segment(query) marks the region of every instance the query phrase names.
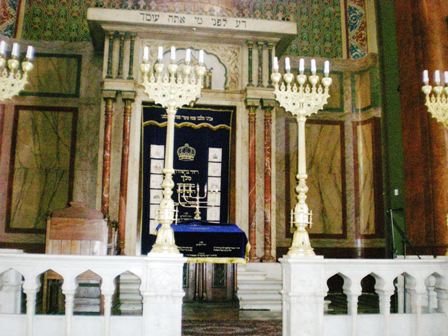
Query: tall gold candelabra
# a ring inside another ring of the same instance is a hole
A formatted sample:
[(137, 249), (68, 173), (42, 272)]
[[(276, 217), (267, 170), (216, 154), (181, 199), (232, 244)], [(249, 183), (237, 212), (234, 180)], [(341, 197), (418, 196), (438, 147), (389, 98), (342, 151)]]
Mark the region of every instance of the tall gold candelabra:
[(145, 47), (141, 66), (141, 70), (143, 74), (143, 85), (146, 93), (155, 103), (160, 104), (167, 109), (167, 127), (165, 157), (165, 163), (163, 171), (164, 177), (162, 184), (163, 196), (157, 212), (157, 218), (161, 225), (158, 231), (156, 241), (150, 253), (157, 253), (161, 252), (170, 253), (180, 253), (175, 243), (174, 234), (171, 225), (175, 218), (175, 205), (172, 198), (174, 182), (172, 177), (174, 173), (173, 164), (174, 136), (175, 116), (179, 108), (194, 101), (200, 97), (203, 84), (203, 78), (206, 70), (204, 66), (204, 54), (202, 50), (199, 51), (199, 65), (194, 67), (190, 65), (191, 57), (191, 53), (190, 49), (186, 49), (185, 63), (179, 66), (176, 62), (176, 48), (171, 47), (170, 62), (166, 67), (162, 62), (163, 56), (163, 48), (159, 46), (158, 53), (158, 60), (152, 67), (149, 61), (149, 48)]
[(299, 74), (296, 76), (290, 72), (290, 61), (287, 56), (285, 60), (285, 74), (279, 74), (277, 57), (274, 57), (272, 79), (274, 86), (274, 92), (276, 99), (283, 108), (297, 118), (298, 130), (298, 169), (296, 177), (298, 181), (296, 189), (297, 197), (297, 202), (292, 212), (291, 220), (295, 228), (292, 244), (287, 255), (294, 256), (312, 256), (314, 253), (306, 227), (312, 225), (312, 214), (306, 202), (308, 188), (306, 183), (307, 175), (306, 169), (305, 124), (307, 117), (321, 110), (326, 103), (329, 97), (329, 90), (332, 80), (329, 76), (329, 62), (325, 60), (324, 67), (324, 77), (321, 79), (316, 73), (316, 64), (315, 59), (311, 60), (311, 75), (304, 75), (304, 60), (300, 58), (299, 65)]
[(7, 46), (5, 41), (0, 41), (0, 102), (10, 99), (19, 94), (19, 92), (23, 90), (25, 85), (28, 83), (28, 73), (32, 70), (33, 66), (31, 62), (34, 54), (34, 50), (32, 46), (28, 47), (25, 60), (21, 64), (19, 60), (20, 54), (20, 48), (18, 43), (14, 43), (12, 49), (10, 58), (7, 60), (6, 52)]

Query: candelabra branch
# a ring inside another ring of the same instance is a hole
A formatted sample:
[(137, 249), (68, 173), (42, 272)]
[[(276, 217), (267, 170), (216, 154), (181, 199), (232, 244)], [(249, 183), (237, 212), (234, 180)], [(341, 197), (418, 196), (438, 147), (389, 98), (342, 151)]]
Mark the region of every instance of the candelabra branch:
[(13, 57), (6, 61), (6, 58), (0, 55), (0, 101), (4, 101), (18, 95), (20, 91), (22, 91), (28, 82), (28, 73), (33, 69), (33, 64), (28, 60), (23, 61), (20, 68), (20, 63), (17, 58)]
[(291, 213), (291, 224), (294, 228), (293, 240), (288, 255), (295, 256), (312, 256), (314, 253), (306, 227), (312, 225), (312, 211), (310, 211), (306, 202), (308, 188), (306, 182), (307, 178), (306, 167), (305, 125), (307, 117), (321, 110), (328, 100), (329, 96), (329, 88), (332, 82), (331, 78), (327, 74), (321, 79), (314, 73), (309, 76), (302, 73), (295, 76), (289, 71), (283, 75), (279, 73), (278, 68), (272, 73), (271, 78), (274, 85), (274, 92), (276, 99), (282, 107), (296, 117), (298, 128), (298, 150), (297, 173), (296, 177), (298, 182), (296, 187), (297, 201)]
[(422, 91), (424, 92), (426, 96), (425, 103), (430, 113), (437, 121), (442, 123), (444, 127), (448, 127), (448, 86), (442, 87), (444, 86), (437, 85), (433, 87), (427, 84), (422, 87)]
[(178, 187), (177, 191), (178, 199), (178, 204), (185, 208), (195, 208), (195, 213), (194, 220), (201, 220), (201, 208), (212, 208), (216, 206), (210, 203), (207, 199), (209, 194), (217, 194), (220, 190), (208, 190), (206, 184), (204, 187), (204, 191), (202, 196), (200, 192), (199, 185), (196, 185), (196, 188), (191, 188), (191, 183), (188, 188), (185, 184)]

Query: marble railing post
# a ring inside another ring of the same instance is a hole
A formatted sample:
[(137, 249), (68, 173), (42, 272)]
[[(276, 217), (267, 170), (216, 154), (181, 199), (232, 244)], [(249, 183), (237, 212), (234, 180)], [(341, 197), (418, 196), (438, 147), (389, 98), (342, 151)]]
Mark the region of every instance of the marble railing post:
[(256, 112), (260, 104), (260, 99), (252, 99), (248, 98), (246, 101), (246, 107), (248, 108), (249, 124), (248, 130), (249, 132), (249, 176), (248, 180), (249, 200), (248, 209), (249, 231), (249, 242), (250, 246), (249, 257), (249, 261), (258, 261), (258, 257), (256, 255)]
[(123, 120), (122, 143), (121, 169), (120, 180), (119, 210), (118, 211), (118, 242), (119, 254), (124, 255), (125, 242), (126, 220), (127, 193), (128, 185), (129, 146), (130, 142), (130, 123), (132, 112), (132, 104), (135, 98), (135, 92), (131, 91), (122, 92), (122, 98), (124, 102)]
[(272, 254), (272, 229), (271, 225), (272, 201), (271, 185), (272, 173), (271, 175), (272, 167), (272, 148), (271, 144), (272, 122), (272, 110), (275, 105), (275, 100), (269, 99), (261, 99), (262, 107), (264, 111), (264, 184), (264, 254), (261, 260), (264, 262), (271, 262), (275, 261), (275, 257)]
[(76, 281), (73, 277), (65, 276), (62, 287), (62, 292), (65, 297), (65, 336), (70, 336), (72, 333), (72, 328), (74, 305), (74, 298), (76, 290), (77, 285)]
[(391, 297), (394, 293), (393, 277), (389, 278), (391, 279), (384, 280), (380, 282), (376, 281), (375, 290), (378, 295), (379, 299), (379, 310), (381, 315), (383, 315), (383, 328), (384, 336), (390, 336), (390, 309)]
[(133, 73), (134, 61), (135, 43), (136, 34), (135, 33), (131, 33), (129, 34), (130, 38), (130, 42), (129, 57), (129, 62), (128, 75), (127, 79), (129, 80), (133, 80), (134, 78)]
[(246, 40), (246, 44), (248, 48), (248, 82), (247, 86), (252, 88), (253, 84), (253, 48), (254, 44), (253, 41), (248, 40), (247, 42)]
[(292, 257), (287, 255), (280, 259), (282, 265), (283, 275), (282, 306), (283, 336), (317, 336), (323, 335), (323, 326), (324, 312), (323, 305), (324, 295), (326, 291), (326, 282), (324, 278), (324, 260), (322, 256)]
[[(9, 270), (0, 274), (0, 314), (20, 314), (21, 304), (21, 300), (22, 278), (21, 274), (13, 270)], [(2, 252), (0, 248), (0, 253)]]
[(163, 253), (150, 253), (146, 259), (147, 261), (145, 274), (140, 288), (143, 299), (143, 335), (172, 336), (181, 336), (182, 312), (182, 299), (184, 295), (182, 274), (183, 270), (183, 265), (186, 260), (181, 254)]
[(112, 277), (104, 278), (103, 276), (101, 286), (101, 294), (104, 299), (104, 317), (103, 332), (103, 336), (110, 336), (111, 332), (111, 319), (112, 303), (112, 299), (115, 289), (114, 279)]
[(113, 56), (113, 48), (115, 36), (115, 33), (113, 32), (108, 32), (108, 55), (106, 73), (106, 78), (112, 78)]
[(39, 278), (33, 274), (29, 274), (31, 275), (25, 276), (25, 280), (23, 284), (23, 290), (26, 296), (26, 313), (27, 317), (26, 321), (26, 336), (34, 336), (34, 321), (36, 301), (36, 295), (40, 287)]
[(273, 88), (272, 80), (271, 77), (272, 73), (273, 57), (273, 49), (274, 45), (272, 42), (268, 42), (267, 44), (268, 50), (268, 70), (269, 74), (268, 79), (268, 88)]
[(263, 54), (265, 43), (266, 42), (259, 41), (257, 42), (258, 56), (258, 70), (257, 87), (263, 87)]
[(103, 97), (105, 101), (105, 109), (104, 132), (103, 155), (102, 187), (102, 195), (101, 210), (104, 216), (108, 218), (109, 213), (110, 191), (110, 181), (111, 159), (111, 143), (112, 121), (112, 117), (114, 104), (116, 97), (116, 91), (108, 90), (103, 90)]
[(437, 312), (442, 313), (444, 313), (447, 317), (448, 319), (448, 279), (445, 279), (438, 284), (436, 284), (435, 291), (437, 295)]
[(413, 314), (415, 314), (414, 323), (415, 336), (424, 336), (424, 331), (422, 325), (422, 311), (423, 299), (426, 295), (427, 290), (424, 281), (424, 277), (417, 277), (407, 280), (407, 287), (410, 294), (411, 312)]
[(357, 331), (358, 327), (357, 328), (358, 302), (358, 298), (362, 293), (362, 289), (360, 279), (352, 279), (344, 281), (343, 291), (347, 298), (347, 314), (351, 316), (351, 331), (350, 335), (354, 336), (358, 335)]

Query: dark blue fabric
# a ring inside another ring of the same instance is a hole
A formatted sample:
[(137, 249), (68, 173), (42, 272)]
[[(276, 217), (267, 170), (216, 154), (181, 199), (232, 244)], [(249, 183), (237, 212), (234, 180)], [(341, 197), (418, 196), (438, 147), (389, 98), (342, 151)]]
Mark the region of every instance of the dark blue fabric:
[[(174, 167), (175, 171), (184, 170), (197, 170), (200, 174), (192, 174), (190, 183), (199, 184), (202, 193), (208, 177), (208, 151), (210, 147), (222, 148), (221, 187), (221, 195), (220, 222), (224, 223), (228, 221), (229, 210), (230, 170), (231, 132), (233, 121), (234, 107), (228, 107), (224, 109), (217, 107), (188, 107), (182, 108), (177, 112), (175, 121), (176, 125), (174, 139)], [(160, 145), (165, 145), (166, 137), (166, 126), (159, 126), (167, 121), (165, 109), (159, 106), (143, 106), (142, 165), (142, 204), (141, 208), (142, 228), (142, 253), (147, 253), (152, 245), (153, 238), (149, 233), (150, 214), (149, 207), (151, 193), (150, 184), (150, 150), (151, 144)], [(183, 161), (179, 160), (175, 150), (187, 143), (196, 150), (196, 156), (194, 161)], [(178, 222), (194, 219), (194, 209), (179, 207)], [(175, 172), (173, 179), (176, 185), (182, 182), (182, 175)], [(227, 126), (214, 129), (207, 127), (202, 127), (205, 123), (215, 127), (221, 125)], [(173, 191), (172, 199), (177, 202), (176, 186)], [(202, 218), (206, 218), (206, 209), (201, 209)]]
[[(181, 252), (187, 257), (198, 258), (245, 258), (245, 254), (247, 242), (247, 238), (244, 232), (235, 224), (211, 224), (204, 221), (192, 221), (192, 222), (181, 224), (172, 224), (175, 237), (176, 244)], [(155, 242), (155, 236), (152, 236), (152, 241)]]

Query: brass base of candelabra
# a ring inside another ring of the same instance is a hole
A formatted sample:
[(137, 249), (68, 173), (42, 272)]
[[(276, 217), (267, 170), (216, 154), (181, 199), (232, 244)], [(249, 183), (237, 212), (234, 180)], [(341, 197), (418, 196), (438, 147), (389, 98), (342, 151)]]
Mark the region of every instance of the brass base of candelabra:
[(288, 251), (287, 255), (292, 256), (315, 256), (314, 250), (311, 246), (310, 242), (309, 235), (304, 226), (299, 226), (295, 232), (294, 232), (292, 244)]
[(163, 224), (158, 231), (156, 241), (152, 249), (149, 254), (154, 253), (167, 253), (178, 254), (180, 253), (176, 245), (175, 246), (174, 232), (169, 224)]

